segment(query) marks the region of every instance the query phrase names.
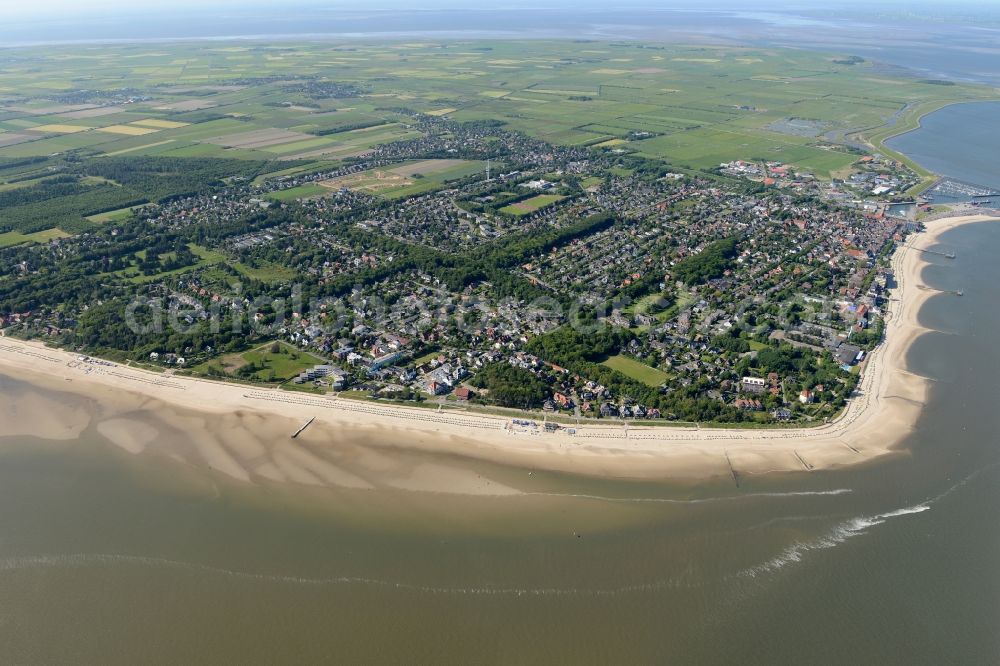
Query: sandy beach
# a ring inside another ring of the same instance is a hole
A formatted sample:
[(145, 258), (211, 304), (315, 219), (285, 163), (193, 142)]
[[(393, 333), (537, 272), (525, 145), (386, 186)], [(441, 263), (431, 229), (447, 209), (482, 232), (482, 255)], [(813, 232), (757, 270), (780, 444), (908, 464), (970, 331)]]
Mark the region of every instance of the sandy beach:
[[(443, 458), (467, 457), (531, 469), (544, 469), (615, 478), (672, 478), (689, 479), (825, 469), (864, 463), (893, 453), (904, 455), (897, 445), (916, 425), (931, 382), (906, 370), (906, 350), (925, 330), (916, 320), (921, 304), (937, 293), (920, 283), (921, 271), (928, 261), (920, 249), (933, 245), (940, 234), (960, 225), (993, 219), (981, 215), (943, 218), (929, 222), (925, 232), (911, 236), (892, 258), (897, 284), (888, 307), (885, 342), (865, 360), (858, 390), (838, 419), (816, 428), (788, 429), (689, 428), (587, 424), (553, 433), (511, 426), (511, 419), (462, 411), (404, 407), (174, 376), (98, 361), (84, 361), (76, 354), (6, 337), (0, 340), (0, 372), (43, 389), (84, 396), (97, 406), (90, 411), (50, 404), (40, 393), (20, 396), (0, 411), (0, 435), (32, 435), (48, 439), (73, 439), (92, 424), (104, 438), (136, 456), (154, 451), (190, 465), (210, 468), (245, 482), (272, 481), (359, 488), (375, 488), (374, 476), (397, 488), (508, 495), (519, 491), (457, 467), (426, 462), (401, 466), (397, 458), (413, 452), (441, 454)], [(316, 418), (297, 440), (290, 437), (304, 422)]]

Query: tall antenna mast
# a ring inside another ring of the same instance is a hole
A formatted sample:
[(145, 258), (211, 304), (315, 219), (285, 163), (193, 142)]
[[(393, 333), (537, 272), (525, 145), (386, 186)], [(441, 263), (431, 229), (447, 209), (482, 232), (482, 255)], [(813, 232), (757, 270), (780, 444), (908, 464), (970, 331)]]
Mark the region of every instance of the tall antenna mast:
[(488, 183), (491, 179), (491, 162), (490, 158), (488, 158), (487, 165), (487, 177), (486, 179)]

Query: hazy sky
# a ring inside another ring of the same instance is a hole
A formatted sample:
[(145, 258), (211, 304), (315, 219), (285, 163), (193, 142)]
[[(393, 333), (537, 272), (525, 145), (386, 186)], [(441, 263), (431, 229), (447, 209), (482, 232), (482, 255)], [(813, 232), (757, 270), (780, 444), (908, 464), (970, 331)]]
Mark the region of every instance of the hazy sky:
[[(480, 0), (260, 0), (33, 0), (22, 2), (12, 0), (0, 0), (0, 15), (9, 11), (29, 13), (38, 12), (61, 12), (72, 11), (78, 13), (110, 9), (135, 11), (157, 9), (171, 9), (181, 7), (195, 7), (208, 8), (217, 7), (268, 6), (278, 9), (284, 5), (320, 5), (358, 10), (399, 7), (405, 8), (465, 7), (470, 9), (499, 8), (511, 6), (560, 6), (581, 4), (579, 0), (496, 0), (484, 5)], [(747, 6), (755, 3), (737, 0), (627, 0), (619, 5), (672, 7), (717, 5), (729, 7)], [(818, 0), (791, 0), (784, 2), (779, 1), (769, 3), (761, 2), (773, 9), (780, 9), (782, 5), (788, 6), (829, 5), (829, 2)], [(597, 4), (596, 0), (588, 1), (582, 4)]]
[(775, 12), (815, 11), (832, 12), (841, 6), (859, 10), (895, 9), (903, 11), (920, 8), (935, 8), (939, 11), (949, 8), (1000, 8), (1000, 0), (948, 0), (943, 3), (939, 0), (615, 0), (496, 0), (485, 3), (480, 0), (0, 0), (0, 22), (4, 17), (21, 19), (78, 16), (117, 15), (170, 12), (175, 15), (199, 10), (254, 9), (265, 7), (272, 11), (293, 11), (310, 6), (336, 11), (338, 7), (353, 12), (397, 8), (406, 9), (461, 8), (469, 10), (519, 8), (586, 7), (607, 9), (612, 7), (669, 9), (676, 8), (709, 10), (716, 9)]
[[(486, 4), (478, 0), (293, 0), (190, 0), (29, 0), (22, 2), (15, 0), (0, 0), (0, 14), (82, 13), (111, 10), (132, 12), (159, 9), (267, 6), (274, 8), (290, 5), (320, 5), (358, 10), (400, 7), (406, 8), (465, 7), (470, 9), (499, 8), (511, 6), (571, 6), (583, 4), (608, 6), (607, 1), (553, 0), (495, 0)], [(870, 2), (859, 0), (764, 0), (758, 2), (744, 0), (627, 0), (615, 4), (620, 6), (695, 7), (706, 9), (714, 7), (752, 9), (775, 11), (809, 8), (829, 8), (834, 5), (891, 5), (904, 6), (916, 4), (913, 0), (877, 0)], [(962, 0), (963, 5), (1000, 4), (1000, 0)]]
[(220, 7), (247, 4), (238, 0), (205, 0), (198, 2), (191, 0), (142, 0), (138, 2), (130, 2), (126, 0), (30, 0), (26, 2), (17, 2), (13, 0), (0, 0), (0, 15), (12, 13), (23, 15), (60, 13), (71, 12), (77, 14), (98, 11), (119, 10), (158, 9), (175, 7), (216, 6)]

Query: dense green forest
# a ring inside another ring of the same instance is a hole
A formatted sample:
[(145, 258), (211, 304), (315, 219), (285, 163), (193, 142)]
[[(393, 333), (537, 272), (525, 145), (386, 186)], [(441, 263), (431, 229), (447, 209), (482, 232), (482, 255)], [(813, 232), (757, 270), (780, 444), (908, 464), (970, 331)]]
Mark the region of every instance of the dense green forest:
[(700, 253), (684, 258), (673, 267), (676, 278), (689, 285), (696, 285), (721, 276), (732, 264), (732, 260), (736, 255), (738, 240), (734, 238), (726, 238), (712, 243), (703, 249)]
[[(103, 178), (140, 191), (152, 201), (162, 201), (174, 197), (209, 193), (223, 185), (224, 181), (235, 178), (251, 179), (270, 167), (270, 162), (211, 158), (131, 157), (121, 156), (89, 160), (81, 168), (82, 173), (89, 176)], [(291, 161), (281, 164), (290, 168), (304, 163)]]
[[(45, 178), (36, 184), (0, 192), (0, 232), (13, 231), (28, 233), (54, 228), (73, 233), (94, 228), (85, 217), (148, 202), (163, 202), (173, 198), (203, 194), (217, 190), (226, 179), (239, 178), (249, 179), (259, 174), (269, 162), (200, 158), (136, 157), (120, 156), (88, 160), (84, 162), (69, 159), (49, 165), (60, 175)], [(296, 166), (296, 162), (288, 162), (289, 167)]]
[(547, 383), (535, 374), (527, 370), (513, 366), (503, 361), (485, 366), (476, 374), (471, 383), (476, 387), (486, 389), (487, 392), (478, 396), (477, 401), (500, 406), (527, 409), (538, 408), (550, 396), (550, 389)]

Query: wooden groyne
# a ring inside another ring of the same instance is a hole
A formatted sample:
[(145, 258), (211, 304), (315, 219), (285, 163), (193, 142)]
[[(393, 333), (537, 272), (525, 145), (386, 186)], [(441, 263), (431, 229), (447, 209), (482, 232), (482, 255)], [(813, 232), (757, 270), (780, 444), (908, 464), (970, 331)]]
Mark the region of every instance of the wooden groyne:
[(797, 450), (793, 450), (794, 455), (802, 465), (807, 471), (811, 471), (815, 468), (805, 461), (801, 455), (799, 454)]
[(741, 487), (740, 486), (740, 482), (739, 475), (737, 471), (732, 464), (730, 456), (728, 450), (725, 453), (726, 460), (730, 470), (732, 477), (737, 488)]
[(945, 290), (937, 289), (924, 285), (918, 285), (918, 289), (919, 288), (924, 291), (929, 291), (942, 294), (949, 294), (957, 296), (964, 296), (964, 290)]
[(944, 257), (948, 259), (955, 259), (956, 256), (954, 252), (947, 252), (949, 253), (939, 251), (921, 248), (916, 248), (921, 252), (940, 256)]
[(295, 433), (291, 435), (291, 438), (295, 439), (314, 421), (316, 417), (314, 416), (304, 423)]

